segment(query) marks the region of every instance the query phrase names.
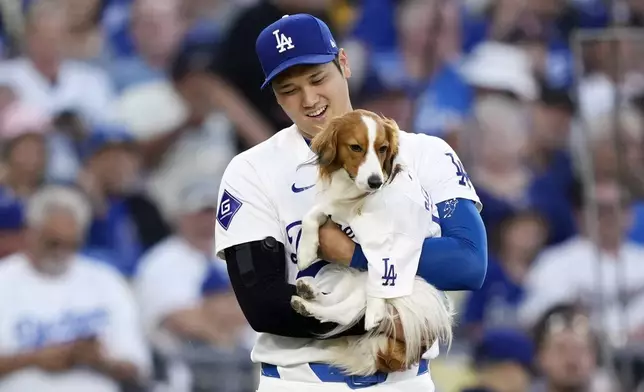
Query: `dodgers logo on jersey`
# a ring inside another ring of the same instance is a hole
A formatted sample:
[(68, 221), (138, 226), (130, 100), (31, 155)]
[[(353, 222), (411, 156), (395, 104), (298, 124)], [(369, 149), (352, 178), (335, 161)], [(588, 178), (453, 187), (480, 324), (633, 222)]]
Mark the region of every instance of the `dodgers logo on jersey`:
[(297, 250), (298, 250), (302, 232), (302, 221), (300, 220), (291, 223), (286, 226), (286, 235), (288, 243), (295, 252), (291, 253), (289, 257), (292, 263), (297, 264)]
[(232, 220), (235, 215), (239, 210), (243, 203), (239, 200), (233, 196), (226, 190), (224, 190), (218, 210), (217, 215), (217, 220), (222, 227), (227, 231)]
[(295, 47), (292, 42), (292, 38), (287, 36), (279, 31), (279, 28), (272, 33), (275, 37), (277, 43), (276, 48), (280, 54), (288, 50), (295, 48)]
[[(301, 238), (302, 232), (302, 220), (291, 222), (291, 223), (287, 225), (285, 229), (286, 233), (286, 237), (288, 244), (294, 251), (290, 253), (289, 258), (292, 263), (297, 264), (297, 252)], [(344, 227), (339, 224), (336, 225), (351, 239), (355, 239), (355, 234), (350, 226)]]
[(101, 308), (85, 311), (86, 312), (68, 311), (64, 312), (54, 319), (42, 319), (38, 316), (26, 315), (18, 319), (14, 325), (13, 332), (20, 349), (25, 350), (40, 348), (52, 344), (72, 341), (77, 339), (90, 337), (99, 335), (109, 323), (109, 317), (107, 311)]

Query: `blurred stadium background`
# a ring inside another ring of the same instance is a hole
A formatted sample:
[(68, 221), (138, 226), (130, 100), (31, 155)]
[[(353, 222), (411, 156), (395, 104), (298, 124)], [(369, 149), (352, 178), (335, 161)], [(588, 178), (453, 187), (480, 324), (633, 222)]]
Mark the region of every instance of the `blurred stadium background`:
[[(254, 336), (246, 325), (226, 282), (225, 269), (212, 253), (213, 207), (221, 174), (232, 157), (290, 124), (268, 91), (259, 91), (263, 75), (254, 54), (255, 37), (264, 27), (285, 14), (309, 12), (327, 21), (350, 57), (353, 104), (395, 118), (403, 130), (444, 137), (459, 153), (484, 204), (483, 216), (488, 230), (490, 259), (485, 285), (476, 293), (451, 293), (459, 308), (458, 336), (450, 352), (431, 363), (438, 392), (474, 391), (523, 392), (644, 391), (644, 30), (644, 0), (0, 0), (0, 258), (26, 249), (25, 204), (43, 184), (64, 184), (84, 190), (94, 213), (84, 243), (73, 248), (96, 262), (114, 266), (129, 282), (144, 325), (140, 328), (155, 359), (152, 379), (140, 386), (123, 386), (124, 391), (254, 392), (257, 369), (248, 359)], [(4, 383), (12, 374), (0, 376), (0, 391), (15, 391)], [(13, 305), (1, 298), (0, 317)], [(0, 357), (8, 344), (0, 340)]]

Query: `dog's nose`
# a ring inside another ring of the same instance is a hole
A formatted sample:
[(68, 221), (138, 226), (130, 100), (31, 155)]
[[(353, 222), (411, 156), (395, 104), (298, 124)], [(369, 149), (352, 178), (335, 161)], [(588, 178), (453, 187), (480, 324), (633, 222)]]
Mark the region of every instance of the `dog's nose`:
[(377, 189), (381, 187), (383, 182), (382, 181), (380, 177), (376, 175), (372, 175), (367, 179), (367, 183), (368, 185), (371, 189)]

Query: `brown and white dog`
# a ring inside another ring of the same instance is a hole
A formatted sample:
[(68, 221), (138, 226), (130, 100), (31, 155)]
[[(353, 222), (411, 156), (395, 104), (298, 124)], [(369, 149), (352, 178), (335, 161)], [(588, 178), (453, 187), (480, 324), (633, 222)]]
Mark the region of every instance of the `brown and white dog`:
[[(355, 325), (364, 315), (367, 332), (364, 336), (344, 338), (330, 348), (331, 354), (330, 363), (341, 368), (351, 375), (368, 375), (377, 372), (378, 352), (391, 352), (388, 336), (395, 335), (394, 327), (397, 321), (402, 326), (404, 337), (404, 353), (400, 361), (409, 366), (418, 361), (431, 343), (439, 341), (451, 343), (453, 314), (451, 305), (439, 291), (419, 276), (406, 284), (413, 285), (410, 295), (387, 299), (367, 295), (368, 273), (335, 264), (330, 264), (323, 267), (315, 277), (304, 277), (297, 280), (297, 296), (292, 296), (291, 305), (299, 314), (338, 324), (337, 328), (323, 337), (330, 337)], [(370, 197), (383, 190), (396, 192), (394, 178), (408, 170), (397, 161), (399, 150), (398, 136), (400, 131), (394, 121), (363, 110), (356, 110), (332, 120), (329, 126), (313, 139), (310, 147), (317, 156), (318, 176), (316, 204), (302, 220), (302, 234), (298, 251), (298, 268), (303, 271), (318, 260), (319, 228), (331, 217), (336, 222), (351, 224)], [(358, 238), (370, 234), (355, 232)], [(432, 235), (441, 235), (439, 230)]]

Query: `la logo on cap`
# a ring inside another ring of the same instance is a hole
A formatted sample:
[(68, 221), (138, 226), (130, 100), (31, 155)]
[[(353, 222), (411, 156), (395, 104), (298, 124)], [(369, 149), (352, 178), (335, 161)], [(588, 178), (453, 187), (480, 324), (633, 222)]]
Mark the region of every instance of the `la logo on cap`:
[(295, 47), (292, 42), (292, 38), (290, 37), (285, 36), (285, 34), (279, 32), (279, 28), (272, 33), (275, 37), (277, 43), (276, 48), (277, 50), (278, 48), (279, 53), (282, 53), (288, 50), (295, 48)]

